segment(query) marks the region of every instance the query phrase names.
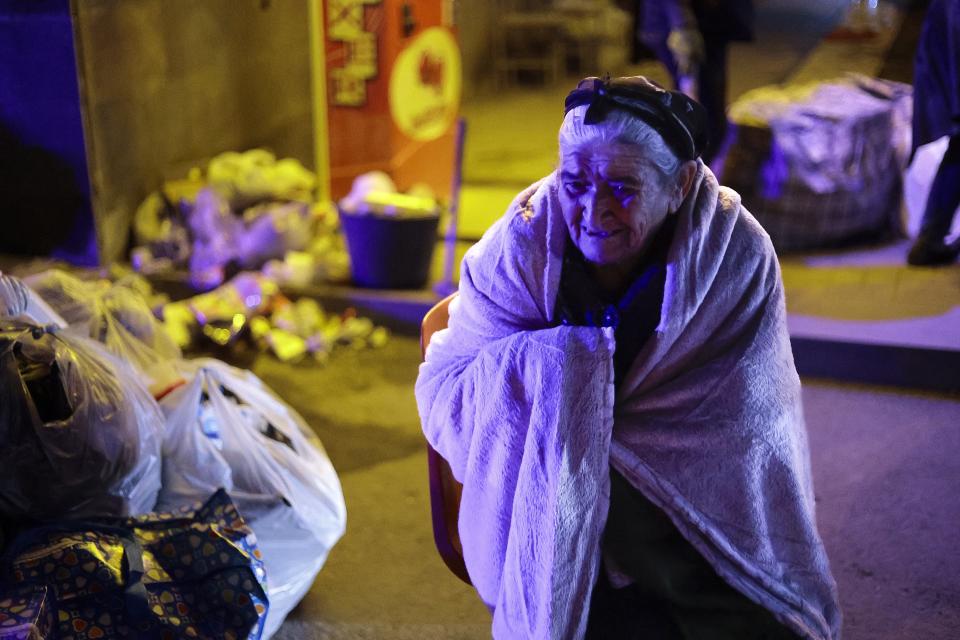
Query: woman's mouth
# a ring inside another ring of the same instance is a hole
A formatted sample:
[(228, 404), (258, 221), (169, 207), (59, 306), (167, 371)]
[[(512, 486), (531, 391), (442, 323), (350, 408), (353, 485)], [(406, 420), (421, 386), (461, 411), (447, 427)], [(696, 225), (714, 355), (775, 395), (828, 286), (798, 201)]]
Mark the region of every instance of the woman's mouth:
[(605, 239), (621, 233), (623, 229), (605, 230), (582, 228), (582, 232), (590, 238), (599, 239)]

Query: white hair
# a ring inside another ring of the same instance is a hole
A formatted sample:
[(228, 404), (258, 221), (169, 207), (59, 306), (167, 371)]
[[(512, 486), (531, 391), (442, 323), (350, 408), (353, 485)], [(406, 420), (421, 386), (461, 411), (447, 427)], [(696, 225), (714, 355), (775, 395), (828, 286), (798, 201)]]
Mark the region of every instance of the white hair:
[(577, 147), (588, 141), (599, 140), (606, 142), (617, 142), (634, 145), (643, 149), (645, 157), (667, 177), (675, 177), (683, 163), (669, 147), (659, 133), (649, 125), (635, 117), (617, 109), (612, 109), (601, 122), (586, 125), (583, 121), (588, 105), (580, 105), (570, 110), (565, 116), (559, 131), (560, 154), (563, 155), (564, 149)]

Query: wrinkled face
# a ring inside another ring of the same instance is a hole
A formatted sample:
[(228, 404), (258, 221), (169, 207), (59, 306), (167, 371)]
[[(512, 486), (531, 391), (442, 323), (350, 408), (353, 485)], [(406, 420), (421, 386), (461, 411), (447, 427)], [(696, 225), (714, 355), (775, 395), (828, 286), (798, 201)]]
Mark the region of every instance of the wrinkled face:
[(618, 266), (629, 268), (640, 259), (668, 215), (678, 207), (681, 199), (676, 182), (667, 178), (644, 154), (643, 149), (634, 145), (596, 140), (562, 150), (559, 169), (559, 198), (571, 239), (588, 261), (600, 266)]

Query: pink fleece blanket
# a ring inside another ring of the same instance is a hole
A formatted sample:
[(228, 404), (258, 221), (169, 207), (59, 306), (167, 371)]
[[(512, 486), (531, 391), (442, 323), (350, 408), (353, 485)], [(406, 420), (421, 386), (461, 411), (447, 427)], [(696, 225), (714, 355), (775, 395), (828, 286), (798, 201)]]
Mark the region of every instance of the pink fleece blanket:
[(493, 612), (493, 633), (496, 638), (579, 638), (584, 634), (591, 590), (600, 567), (600, 542), (609, 503), (608, 464), (620, 471), (638, 490), (667, 513), (682, 534), (730, 585), (772, 612), (777, 619), (804, 638), (840, 638), (840, 615), (835, 584), (816, 528), (807, 442), (800, 401), (800, 384), (792, 359), (779, 267), (768, 237), (731, 191), (720, 186), (701, 163), (695, 185), (680, 211), (675, 237), (669, 251), (664, 301), (660, 324), (614, 395), (612, 362), (615, 343), (610, 329), (551, 326), (566, 237), (553, 174), (526, 190), (463, 260), (460, 294), (451, 307), (449, 328), (434, 335), (415, 390), (424, 432), (464, 485), (459, 526), (467, 568), (480, 596)]

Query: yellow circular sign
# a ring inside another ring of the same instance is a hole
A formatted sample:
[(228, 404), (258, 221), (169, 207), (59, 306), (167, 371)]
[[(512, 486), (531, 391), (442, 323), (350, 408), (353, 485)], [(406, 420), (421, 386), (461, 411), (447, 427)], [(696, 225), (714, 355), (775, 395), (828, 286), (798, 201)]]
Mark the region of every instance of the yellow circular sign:
[(447, 29), (440, 27), (431, 27), (420, 34), (399, 54), (391, 72), (389, 91), (390, 113), (397, 127), (407, 136), (417, 141), (428, 141), (438, 138), (448, 130), (457, 116), (461, 95), (462, 83), (460, 51), (456, 41)]

